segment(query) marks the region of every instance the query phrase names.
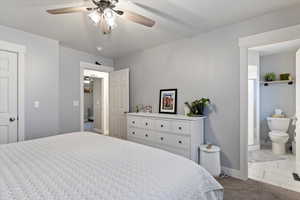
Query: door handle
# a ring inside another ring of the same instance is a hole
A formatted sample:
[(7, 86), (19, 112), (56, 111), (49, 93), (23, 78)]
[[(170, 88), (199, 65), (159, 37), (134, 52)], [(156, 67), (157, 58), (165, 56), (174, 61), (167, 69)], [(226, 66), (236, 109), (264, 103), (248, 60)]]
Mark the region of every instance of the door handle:
[(16, 119), (12, 117), (8, 120), (11, 122), (14, 122)]
[(124, 114), (128, 114), (130, 112), (124, 111)]

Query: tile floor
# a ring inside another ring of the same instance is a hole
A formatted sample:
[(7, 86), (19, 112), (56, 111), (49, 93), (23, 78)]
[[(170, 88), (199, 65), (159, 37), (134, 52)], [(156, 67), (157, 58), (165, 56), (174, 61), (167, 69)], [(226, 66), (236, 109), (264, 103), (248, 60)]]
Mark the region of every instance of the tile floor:
[[(292, 173), (295, 172), (300, 172), (300, 166), (296, 166), (296, 163), (295, 156), (291, 154), (289, 154), (285, 156), (284, 155), (285, 159), (281, 159), (269, 161), (265, 161), (261, 160), (258, 162), (253, 161), (248, 163), (248, 168), (249, 178), (266, 183), (272, 184), (278, 186), (295, 191), (300, 192), (300, 182), (293, 179)], [(255, 152), (251, 152), (253, 155), (253, 153), (257, 153), (257, 157), (259, 157), (259, 155), (263, 152), (257, 151)], [(262, 150), (265, 151), (271, 151), (267, 153), (272, 153), (271, 150)], [(266, 155), (265, 153), (262, 155)]]

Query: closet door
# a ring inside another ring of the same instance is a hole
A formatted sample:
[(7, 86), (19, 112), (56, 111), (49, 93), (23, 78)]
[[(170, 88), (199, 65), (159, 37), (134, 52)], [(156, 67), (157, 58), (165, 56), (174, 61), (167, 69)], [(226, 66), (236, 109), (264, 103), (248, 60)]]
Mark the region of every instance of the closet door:
[(109, 135), (115, 137), (119, 138), (126, 139), (127, 133), (127, 119), (126, 115), (129, 111), (129, 69), (123, 69), (123, 70), (111, 72), (109, 78), (109, 104), (110, 110), (109, 114), (110, 118), (109, 125)]
[(17, 55), (18, 54), (4, 51), (0, 51), (0, 144), (4, 144), (16, 142), (18, 141), (18, 109), (17, 94), (18, 96), (17, 89), (17, 80), (18, 82), (17, 75), (18, 74), (17, 67)]

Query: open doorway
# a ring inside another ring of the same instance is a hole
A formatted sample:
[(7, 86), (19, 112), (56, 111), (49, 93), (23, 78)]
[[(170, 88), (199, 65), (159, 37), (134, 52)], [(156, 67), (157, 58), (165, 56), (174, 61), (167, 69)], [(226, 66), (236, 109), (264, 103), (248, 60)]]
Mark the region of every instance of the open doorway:
[(108, 125), (108, 121), (109, 115), (108, 111), (109, 107), (108, 100), (109, 93), (108, 92), (108, 72), (102, 72), (90, 70), (84, 70), (84, 89), (83, 87), (84, 93), (84, 131), (89, 131), (107, 135), (109, 134)]
[(127, 114), (129, 111), (129, 69), (127, 68), (115, 72), (113, 67), (109, 67), (82, 62), (81, 61), (80, 66), (80, 115), (81, 131), (90, 131), (124, 139), (126, 139), (127, 133)]
[(297, 171), (296, 153), (297, 145), (295, 137), (296, 119), (296, 90), (295, 81), (299, 78), (296, 73), (296, 66), (297, 52), (300, 47), (300, 40), (288, 41), (249, 48), (248, 53), (248, 124), (248, 177), (255, 180), (264, 182), (300, 192), (300, 181), (297, 181), (294, 176)]

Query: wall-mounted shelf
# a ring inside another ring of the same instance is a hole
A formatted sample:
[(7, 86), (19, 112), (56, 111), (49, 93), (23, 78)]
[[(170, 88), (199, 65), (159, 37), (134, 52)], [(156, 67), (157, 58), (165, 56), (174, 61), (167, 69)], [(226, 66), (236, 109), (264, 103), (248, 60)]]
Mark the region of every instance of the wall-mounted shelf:
[(281, 81), (282, 80), (278, 81), (267, 81), (269, 82), (265, 81), (261, 81), (261, 84), (265, 85), (263, 86), (268, 86), (274, 84), (285, 84), (292, 85), (294, 82), (294, 80), (287, 80)]

